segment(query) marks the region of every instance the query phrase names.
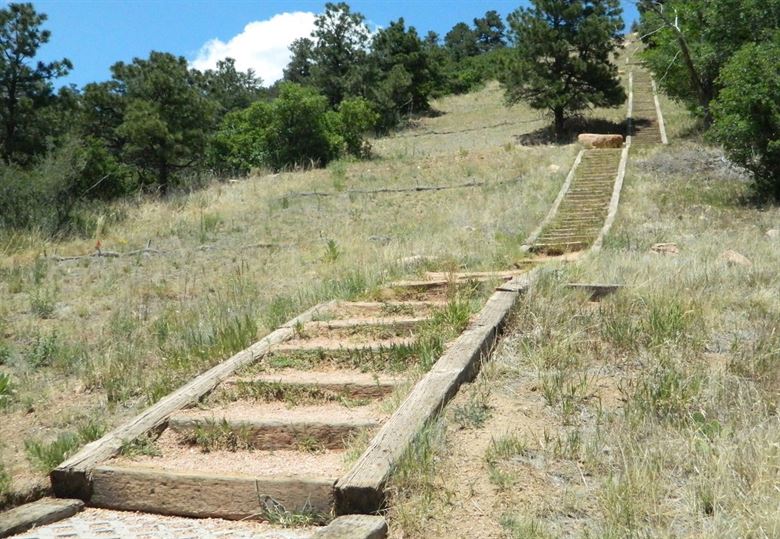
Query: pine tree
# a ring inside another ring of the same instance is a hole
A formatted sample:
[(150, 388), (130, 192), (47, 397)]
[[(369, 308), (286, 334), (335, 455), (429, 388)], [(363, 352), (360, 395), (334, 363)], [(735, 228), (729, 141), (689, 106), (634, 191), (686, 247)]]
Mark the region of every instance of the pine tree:
[(475, 18), (474, 22), (476, 38), (480, 52), (485, 53), (495, 49), (504, 47), (506, 45), (505, 36), (505, 32), (506, 28), (498, 12), (494, 10), (486, 11), (484, 16), (480, 18)]
[(291, 59), (284, 71), (284, 80), (289, 82), (304, 84), (310, 81), (312, 66), (314, 62), (313, 58), (314, 42), (309, 38), (300, 38), (293, 41), (289, 48), (291, 55)]
[(626, 96), (617, 75), (617, 67), (610, 62), (610, 56), (616, 54), (623, 27), (619, 0), (532, 0), (532, 7), (518, 9), (508, 17), (514, 47), (508, 63), (500, 78), (505, 89), (507, 102), (511, 104), (521, 101), (528, 102), (533, 108), (547, 110), (553, 115), (555, 135), (559, 140), (563, 138), (566, 118), (590, 106), (615, 106), (624, 103)]
[(311, 77), (313, 85), (325, 95), (334, 108), (346, 97), (359, 94), (355, 89), (360, 83), (360, 70), (366, 58), (366, 51), (369, 40), (369, 33), (364, 23), (365, 17), (357, 12), (352, 12), (347, 3), (341, 2), (337, 4), (327, 2), (325, 12), (315, 20), (315, 29), (311, 35), (315, 42), (312, 57)]
[(41, 117), (41, 111), (55, 102), (57, 96), (53, 93), (52, 80), (66, 74), (73, 67), (68, 59), (52, 62), (32, 62), (39, 48), (50, 40), (50, 32), (40, 28), (47, 18), (45, 14), (38, 14), (31, 3), (12, 3), (0, 10), (0, 152), (4, 161), (27, 163), (34, 154), (45, 150), (45, 140), (49, 127), (45, 119)]

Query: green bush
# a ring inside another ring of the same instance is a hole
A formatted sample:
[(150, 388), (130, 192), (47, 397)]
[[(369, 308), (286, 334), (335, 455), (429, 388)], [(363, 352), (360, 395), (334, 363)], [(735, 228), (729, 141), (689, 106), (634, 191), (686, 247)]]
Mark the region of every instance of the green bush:
[(370, 146), (364, 138), (364, 134), (374, 127), (378, 120), (379, 116), (369, 102), (362, 98), (350, 98), (344, 100), (339, 106), (339, 126), (343, 140), (346, 146), (346, 152), (357, 157), (367, 157), (370, 153)]
[(749, 44), (742, 47), (725, 66), (721, 72), (718, 81), (722, 89), (712, 105), (714, 121), (711, 133), (714, 139), (723, 145), (730, 159), (752, 172), (758, 196), (780, 200), (780, 62), (780, 33), (777, 38), (774, 43)]
[(135, 188), (129, 169), (115, 160), (99, 141), (92, 139), (82, 140), (72, 136), (59, 147), (40, 159), (32, 167), (24, 168), (14, 165), (0, 164), (0, 228), (29, 230), (36, 229), (48, 235), (66, 232), (91, 233), (90, 221), (84, 210), (91, 204), (90, 200), (95, 198), (110, 199), (126, 194)]
[(213, 138), (210, 151), (211, 165), (221, 173), (245, 173), (253, 168), (266, 167), (276, 170), (298, 166), (323, 165), (347, 152), (360, 156), (366, 154), (366, 148), (362, 135), (376, 122), (376, 114), (368, 102), (360, 98), (347, 99), (340, 104), (339, 111), (331, 110), (326, 98), (318, 93), (314, 89), (291, 83), (281, 84), (278, 98), (270, 102), (257, 102), (246, 109), (228, 114), (223, 121), (220, 129)]

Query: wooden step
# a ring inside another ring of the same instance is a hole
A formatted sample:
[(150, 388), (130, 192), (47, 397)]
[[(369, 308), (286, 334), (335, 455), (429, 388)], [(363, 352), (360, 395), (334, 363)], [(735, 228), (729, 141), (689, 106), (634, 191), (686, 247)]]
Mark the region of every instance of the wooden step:
[(373, 430), (379, 426), (379, 421), (374, 419), (307, 419), (297, 417), (293, 419), (285, 418), (282, 413), (273, 419), (235, 419), (227, 417), (193, 417), (182, 413), (169, 418), (168, 429), (184, 437), (207, 436), (211, 433), (215, 436), (237, 436), (244, 449), (273, 450), (291, 449), (302, 450), (342, 449), (351, 437), (364, 430)]
[(337, 477), (261, 477), (239, 474), (222, 474), (209, 472), (180, 472), (141, 467), (99, 466), (92, 471), (92, 496), (87, 505), (102, 508), (202, 518), (221, 518), (233, 520), (253, 519), (264, 520), (270, 512), (276, 514), (288, 512), (314, 513), (327, 516), (331, 511), (333, 504), (333, 488)]
[(335, 342), (327, 339), (293, 340), (287, 342), (276, 346), (271, 349), (271, 353), (281, 353), (321, 351), (326, 352), (357, 351), (355, 352), (379, 352), (396, 347), (406, 346), (410, 346), (414, 344), (414, 339), (408, 338), (394, 338), (362, 343), (356, 342)]
[(539, 251), (561, 253), (569, 251), (584, 249), (588, 245), (582, 241), (573, 241), (571, 242), (562, 242), (534, 243), (531, 248), (532, 251)]
[[(456, 273), (444, 272), (426, 272), (425, 276), (428, 280), (441, 282), (442, 281), (452, 282), (453, 280), (459, 282), (466, 282), (476, 280), (507, 280), (520, 275), (527, 273), (528, 269), (519, 269), (517, 270), (493, 271), (454, 272)], [(533, 263), (528, 263), (525, 265), (530, 265)]]
[(382, 375), (342, 369), (327, 371), (309, 371), (289, 370), (271, 373), (262, 373), (252, 376), (235, 377), (227, 380), (222, 384), (221, 389), (228, 392), (240, 387), (239, 395), (246, 395), (267, 393), (271, 399), (283, 400), (291, 394), (300, 395), (307, 391), (320, 395), (346, 397), (352, 399), (375, 399), (384, 397), (393, 391), (399, 383), (397, 378)]
[(434, 311), (442, 308), (447, 305), (447, 301), (395, 301), (373, 302), (351, 302), (341, 301), (331, 308), (328, 314), (330, 318), (343, 318), (374, 317), (383, 318), (391, 316), (400, 316), (421, 317), (430, 315)]
[(308, 322), (302, 326), (304, 333), (309, 330), (328, 330), (357, 329), (366, 328), (370, 329), (381, 328), (394, 328), (413, 329), (429, 319), (429, 317), (389, 317), (385, 318), (365, 318), (339, 319)]

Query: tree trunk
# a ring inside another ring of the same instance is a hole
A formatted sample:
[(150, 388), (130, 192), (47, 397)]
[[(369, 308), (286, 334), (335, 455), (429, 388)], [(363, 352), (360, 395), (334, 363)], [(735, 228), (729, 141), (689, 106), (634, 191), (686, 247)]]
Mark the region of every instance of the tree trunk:
[(711, 92), (707, 92), (693, 61), (686, 37), (676, 22), (672, 22), (665, 14), (662, 8), (651, 2), (646, 6), (650, 7), (663, 22), (675, 32), (679, 47), (694, 90), (697, 96), (697, 101), (703, 110), (705, 125), (710, 125), (712, 121), (709, 106), (711, 99)]
[(168, 192), (170, 176), (170, 172), (169, 168), (165, 163), (159, 166), (158, 180), (160, 188), (160, 192), (164, 195)]
[(553, 108), (554, 118), (554, 125), (555, 135), (556, 141), (560, 142), (563, 141), (565, 134), (565, 123), (564, 108)]

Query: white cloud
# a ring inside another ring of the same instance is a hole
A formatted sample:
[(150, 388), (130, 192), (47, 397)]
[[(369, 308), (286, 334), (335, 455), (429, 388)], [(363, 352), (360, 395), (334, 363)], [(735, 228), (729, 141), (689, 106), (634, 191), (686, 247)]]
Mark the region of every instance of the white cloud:
[(241, 70), (253, 69), (266, 85), (271, 84), (282, 77), (284, 68), (290, 59), (289, 45), (297, 38), (308, 37), (314, 28), (315, 13), (307, 12), (280, 13), (267, 20), (254, 21), (246, 25), (243, 31), (225, 43), (215, 38), (205, 43), (198, 52), (191, 64), (196, 69), (203, 70), (215, 68), (217, 61), (228, 57), (236, 59), (236, 67)]

